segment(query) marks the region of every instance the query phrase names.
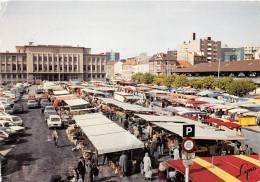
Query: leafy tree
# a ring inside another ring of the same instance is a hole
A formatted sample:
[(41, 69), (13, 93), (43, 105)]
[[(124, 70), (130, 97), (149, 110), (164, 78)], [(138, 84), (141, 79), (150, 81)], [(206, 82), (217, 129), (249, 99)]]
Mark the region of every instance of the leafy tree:
[(211, 88), (212, 89), (213, 87), (214, 89), (217, 83), (215, 78), (212, 74), (211, 76), (209, 76), (201, 78), (202, 85), (203, 87), (208, 89)]
[(141, 82), (141, 83), (145, 84), (149, 84), (153, 83), (153, 82), (155, 75), (154, 75), (150, 73), (147, 73), (143, 74), (143, 75), (140, 80)]
[(153, 82), (154, 84), (159, 86), (163, 84), (163, 83), (166, 78), (166, 76), (164, 75), (159, 75), (155, 77), (154, 78)]
[(132, 75), (131, 79), (132, 81), (136, 81), (140, 82), (141, 80), (141, 78), (143, 75), (144, 74), (139, 72), (137, 73), (133, 75)]
[(257, 87), (257, 85), (250, 79), (247, 79), (243, 80), (239, 80), (231, 82), (227, 87), (227, 92), (232, 95), (241, 96), (239, 97), (246, 95), (250, 92), (255, 90)]
[(218, 80), (217, 83), (217, 87), (222, 90), (226, 91), (229, 84), (234, 81), (232, 77), (230, 76), (228, 77), (224, 77)]
[(188, 80), (187, 76), (183, 75), (176, 75), (174, 82), (174, 85), (177, 87), (182, 87), (187, 85), (188, 84)]
[(174, 83), (176, 76), (177, 75), (170, 75), (166, 77), (163, 82), (163, 85), (167, 87), (171, 87)]
[(189, 80), (188, 84), (193, 88), (198, 89), (202, 88), (203, 84), (202, 86), (202, 82), (201, 79), (193, 79)]

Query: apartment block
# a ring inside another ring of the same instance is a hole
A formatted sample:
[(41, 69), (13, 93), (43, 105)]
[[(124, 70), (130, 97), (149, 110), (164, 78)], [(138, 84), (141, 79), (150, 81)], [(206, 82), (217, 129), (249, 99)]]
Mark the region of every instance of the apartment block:
[(177, 56), (177, 60), (183, 60), (187, 61), (192, 65), (200, 63), (201, 62), (194, 61), (194, 59), (189, 59), (189, 53), (195, 52), (194, 53), (203, 57), (205, 57), (205, 60), (204, 59), (204, 58), (200, 60), (202, 61), (203, 63), (206, 59), (206, 62), (215, 62), (221, 59), (221, 41), (215, 41), (210, 38), (212, 37), (208, 37), (197, 39), (196, 41), (196, 35), (197, 34), (193, 33), (191, 35), (190, 41), (186, 43), (186, 42), (183, 43), (178, 45)]
[(259, 46), (255, 46), (250, 44), (248, 46), (247, 44), (244, 48), (244, 60), (252, 60), (256, 59), (255, 56), (256, 53), (259, 49), (260, 51), (260, 47)]
[(244, 48), (242, 47), (238, 48), (221, 48), (221, 61), (240, 61), (244, 60)]

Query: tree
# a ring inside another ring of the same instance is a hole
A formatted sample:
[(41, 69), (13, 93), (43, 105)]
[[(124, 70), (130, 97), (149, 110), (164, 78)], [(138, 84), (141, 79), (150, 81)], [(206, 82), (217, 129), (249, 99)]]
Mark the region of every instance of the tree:
[(217, 87), (222, 90), (226, 91), (229, 84), (234, 81), (232, 77), (230, 76), (228, 77), (224, 77), (218, 80), (217, 83)]
[(174, 84), (176, 87), (180, 87), (187, 86), (188, 82), (188, 80), (187, 76), (183, 75), (176, 75), (175, 79)]
[(163, 84), (163, 83), (166, 78), (166, 76), (164, 75), (158, 75), (156, 78), (155, 76), (153, 82), (154, 84), (159, 86)]
[(141, 83), (147, 84), (149, 84), (153, 83), (153, 82), (155, 75), (154, 75), (150, 73), (146, 73), (141, 77), (141, 81), (140, 79)]
[(204, 77), (201, 79), (202, 85), (204, 88), (208, 89), (211, 88), (209, 89), (215, 88), (215, 87), (217, 83), (215, 78), (212, 74), (211, 76)]
[(171, 87), (174, 83), (176, 76), (177, 75), (170, 75), (166, 77), (163, 82), (163, 85), (167, 87)]
[(134, 75), (132, 75), (131, 80), (134, 81), (140, 82), (141, 80), (141, 78), (143, 75), (144, 74), (139, 72)]
[(231, 82), (227, 87), (227, 92), (232, 95), (241, 96), (239, 97), (246, 95), (250, 92), (255, 90), (257, 87), (257, 85), (250, 79), (247, 79), (243, 80), (239, 80)]
[(202, 86), (202, 82), (201, 79), (193, 79), (189, 80), (188, 84), (193, 88), (197, 89), (201, 89), (203, 85)]

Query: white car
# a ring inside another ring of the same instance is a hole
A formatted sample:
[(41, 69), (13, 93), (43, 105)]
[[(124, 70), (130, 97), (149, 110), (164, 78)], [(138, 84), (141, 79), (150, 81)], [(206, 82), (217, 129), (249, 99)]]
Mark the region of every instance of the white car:
[(55, 111), (56, 112), (55, 108), (52, 106), (46, 106), (44, 110), (44, 114), (45, 114), (50, 111)]
[(48, 128), (57, 127), (62, 127), (62, 123), (61, 119), (59, 115), (52, 115), (48, 116), (48, 117), (46, 121), (48, 126)]
[(25, 132), (25, 127), (15, 125), (15, 124), (9, 121), (0, 121), (0, 127), (5, 127), (9, 128), (13, 131), (17, 133), (22, 134)]
[(23, 125), (23, 121), (19, 116), (9, 115), (3, 115), (5, 116), (0, 116), (0, 120), (9, 121), (10, 121), (16, 125), (21, 126)]
[(12, 114), (13, 113), (13, 109), (9, 106), (7, 106), (1, 107), (0, 105), (0, 111), (4, 112), (8, 114)]
[(27, 105), (28, 108), (36, 108), (38, 105), (38, 103), (34, 100), (28, 100)]

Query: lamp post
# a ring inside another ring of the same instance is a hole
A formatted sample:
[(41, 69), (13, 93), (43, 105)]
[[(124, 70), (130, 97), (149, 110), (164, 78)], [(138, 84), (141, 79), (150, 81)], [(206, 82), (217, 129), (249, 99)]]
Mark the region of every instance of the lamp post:
[(220, 76), (220, 62), (221, 58), (217, 59), (219, 60), (218, 69), (218, 80)]

